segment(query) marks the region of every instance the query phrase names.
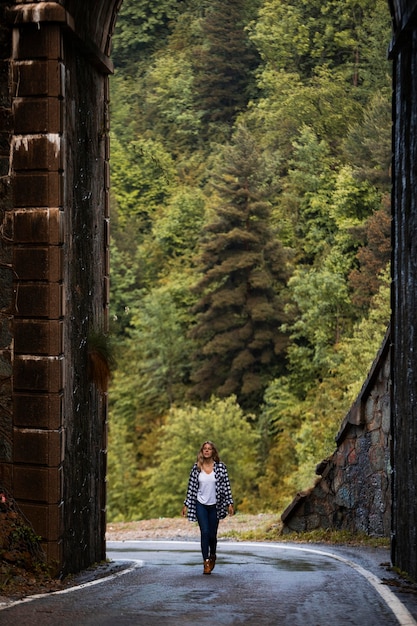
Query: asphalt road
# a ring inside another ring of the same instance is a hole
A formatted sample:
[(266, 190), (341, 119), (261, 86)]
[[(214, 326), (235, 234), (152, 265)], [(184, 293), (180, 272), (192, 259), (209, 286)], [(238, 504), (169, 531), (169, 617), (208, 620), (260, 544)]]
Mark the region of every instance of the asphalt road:
[[(211, 575), (204, 575), (198, 543), (191, 541), (185, 542), (108, 542), (108, 558), (118, 563), (118, 571), (103, 579), (94, 579), (64, 591), (21, 601), (0, 609), (0, 624), (17, 626), (147, 625), (227, 625), (334, 626), (345, 625), (388, 626), (392, 625), (417, 626), (417, 599), (398, 585), (400, 581), (387, 567), (388, 552), (384, 550), (263, 543), (241, 543), (219, 542), (217, 564)], [(383, 584), (382, 579), (389, 579), (390, 584)]]

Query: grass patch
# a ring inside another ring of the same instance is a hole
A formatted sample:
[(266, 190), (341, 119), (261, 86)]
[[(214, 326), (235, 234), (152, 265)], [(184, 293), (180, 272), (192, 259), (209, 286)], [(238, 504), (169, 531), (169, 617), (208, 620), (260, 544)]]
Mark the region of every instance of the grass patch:
[(247, 530), (230, 530), (223, 534), (222, 537), (232, 539), (239, 541), (273, 541), (297, 543), (320, 543), (338, 545), (345, 545), (375, 547), (389, 548), (390, 544), (389, 538), (370, 536), (364, 533), (353, 533), (345, 530), (323, 529), (319, 529), (307, 532), (282, 534), (282, 523), (266, 524), (264, 527), (260, 526), (255, 529)]
[(285, 535), (285, 541), (294, 541), (306, 543), (321, 543), (359, 546), (378, 547), (389, 548), (390, 544), (389, 538), (385, 537), (377, 537), (368, 535), (365, 533), (355, 533), (345, 530), (323, 529), (317, 529), (317, 530), (295, 534)]

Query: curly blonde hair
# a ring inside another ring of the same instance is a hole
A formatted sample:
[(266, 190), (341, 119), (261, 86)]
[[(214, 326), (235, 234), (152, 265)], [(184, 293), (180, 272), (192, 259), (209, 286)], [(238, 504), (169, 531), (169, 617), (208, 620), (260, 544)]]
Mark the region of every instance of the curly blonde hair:
[(215, 462), (220, 462), (219, 454), (216, 447), (212, 441), (205, 441), (201, 446), (197, 456), (197, 464), (200, 469), (202, 468), (203, 462), (204, 461), (203, 450), (204, 446), (208, 444), (212, 447), (212, 457)]

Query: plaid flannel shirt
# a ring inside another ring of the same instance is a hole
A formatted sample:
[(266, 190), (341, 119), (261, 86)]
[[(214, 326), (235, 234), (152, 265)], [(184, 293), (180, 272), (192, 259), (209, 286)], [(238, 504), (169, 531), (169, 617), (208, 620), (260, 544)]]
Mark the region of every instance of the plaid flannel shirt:
[[(231, 488), (226, 465), (221, 462), (214, 463), (214, 467), (216, 496), (216, 507), (218, 520), (226, 517), (228, 513), (228, 506), (233, 503)], [(197, 521), (196, 511), (197, 495), (199, 484), (198, 478), (200, 470), (195, 462), (190, 473), (186, 498), (184, 503), (188, 508), (187, 516), (190, 521)]]

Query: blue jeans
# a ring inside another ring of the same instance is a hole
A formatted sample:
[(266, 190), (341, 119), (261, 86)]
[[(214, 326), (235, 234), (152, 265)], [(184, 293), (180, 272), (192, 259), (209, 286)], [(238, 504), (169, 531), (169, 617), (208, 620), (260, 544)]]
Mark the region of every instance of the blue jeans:
[(200, 528), (201, 536), (201, 547), (202, 555), (204, 560), (208, 559), (210, 554), (212, 556), (216, 554), (217, 538), (217, 533), (219, 521), (217, 515), (216, 505), (204, 505), (197, 501), (197, 506), (196, 510), (198, 523)]

